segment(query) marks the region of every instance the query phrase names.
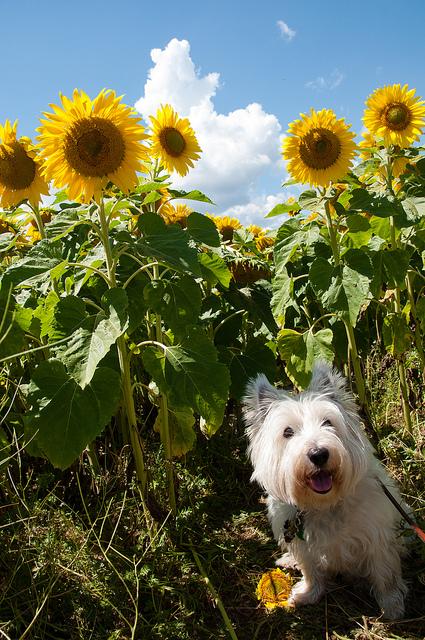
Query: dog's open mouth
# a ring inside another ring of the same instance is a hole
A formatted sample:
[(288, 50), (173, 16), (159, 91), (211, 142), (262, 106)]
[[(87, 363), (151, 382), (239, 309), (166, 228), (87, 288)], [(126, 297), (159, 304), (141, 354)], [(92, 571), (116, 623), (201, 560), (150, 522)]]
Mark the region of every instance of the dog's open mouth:
[(332, 488), (333, 483), (332, 476), (329, 472), (324, 470), (321, 470), (316, 473), (310, 477), (309, 477), (307, 481), (309, 486), (313, 491), (317, 493), (324, 494), (328, 493)]

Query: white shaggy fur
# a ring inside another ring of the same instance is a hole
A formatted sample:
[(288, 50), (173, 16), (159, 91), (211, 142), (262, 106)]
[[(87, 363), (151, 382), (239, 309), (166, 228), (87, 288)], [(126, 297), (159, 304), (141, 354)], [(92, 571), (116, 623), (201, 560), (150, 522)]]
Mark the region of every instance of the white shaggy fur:
[[(314, 369), (310, 388), (298, 395), (291, 395), (272, 387), (263, 374), (249, 384), (244, 403), (244, 413), (249, 441), (249, 453), (254, 469), (252, 476), (267, 492), (268, 514), (275, 537), (285, 553), (277, 565), (300, 568), (303, 576), (291, 593), (290, 602), (294, 605), (316, 603), (324, 593), (328, 578), (337, 574), (348, 574), (369, 580), (373, 594), (387, 619), (403, 617), (406, 587), (401, 575), (400, 556), (402, 545), (397, 533), (400, 516), (383, 492), (378, 480), (383, 482), (400, 502), (399, 492), (383, 467), (374, 456), (373, 448), (364, 435), (354, 400), (346, 390), (344, 379), (326, 364), (318, 363)], [(301, 511), (304, 519), (303, 540), (296, 536), (288, 544), (283, 537), (284, 523), (293, 520)]]

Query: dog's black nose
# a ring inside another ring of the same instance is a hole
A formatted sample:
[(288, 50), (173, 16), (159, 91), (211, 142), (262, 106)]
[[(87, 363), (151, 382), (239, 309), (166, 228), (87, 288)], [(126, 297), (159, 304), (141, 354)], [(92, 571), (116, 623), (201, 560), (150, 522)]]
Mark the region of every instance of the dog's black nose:
[(328, 448), (322, 447), (320, 448), (313, 448), (308, 451), (307, 455), (312, 463), (319, 467), (324, 466), (327, 461), (329, 457), (329, 453)]

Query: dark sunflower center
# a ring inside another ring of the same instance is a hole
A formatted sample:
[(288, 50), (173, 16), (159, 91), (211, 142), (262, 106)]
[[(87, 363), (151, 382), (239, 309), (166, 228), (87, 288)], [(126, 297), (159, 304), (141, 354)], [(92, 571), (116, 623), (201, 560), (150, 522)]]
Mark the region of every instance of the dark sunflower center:
[(333, 165), (339, 157), (341, 150), (341, 144), (336, 134), (329, 130), (324, 128), (316, 128), (308, 132), (301, 140), (299, 148), (299, 153), (304, 164), (313, 169), (326, 169)]
[(121, 167), (125, 156), (125, 144), (121, 132), (111, 121), (97, 117), (79, 119), (72, 125), (67, 133), (64, 145), (64, 154), (67, 161), (76, 172), (87, 177), (101, 177), (111, 174)]
[(172, 127), (166, 127), (160, 132), (159, 137), (162, 146), (165, 150), (167, 154), (173, 157), (179, 157), (183, 152), (186, 146), (185, 140), (182, 134), (176, 129)]
[(17, 141), (5, 146), (0, 146), (0, 184), (9, 189), (14, 190), (19, 190), (27, 188), (31, 185), (35, 177), (36, 171), (36, 166), (34, 161), (26, 152), (25, 148)]
[(409, 125), (411, 117), (410, 112), (408, 108), (405, 104), (401, 103), (392, 103), (387, 105), (383, 113), (383, 118), (386, 126), (393, 130), (400, 130), (404, 129)]

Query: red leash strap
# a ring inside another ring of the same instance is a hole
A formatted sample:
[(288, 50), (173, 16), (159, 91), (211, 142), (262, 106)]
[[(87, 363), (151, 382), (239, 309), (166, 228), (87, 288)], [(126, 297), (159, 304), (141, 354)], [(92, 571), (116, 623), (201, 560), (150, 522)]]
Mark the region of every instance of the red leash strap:
[(399, 512), (419, 538), (425, 543), (425, 533), (413, 520), (409, 515), (397, 501), (387, 488), (379, 478), (378, 480), (384, 492), (393, 505)]

